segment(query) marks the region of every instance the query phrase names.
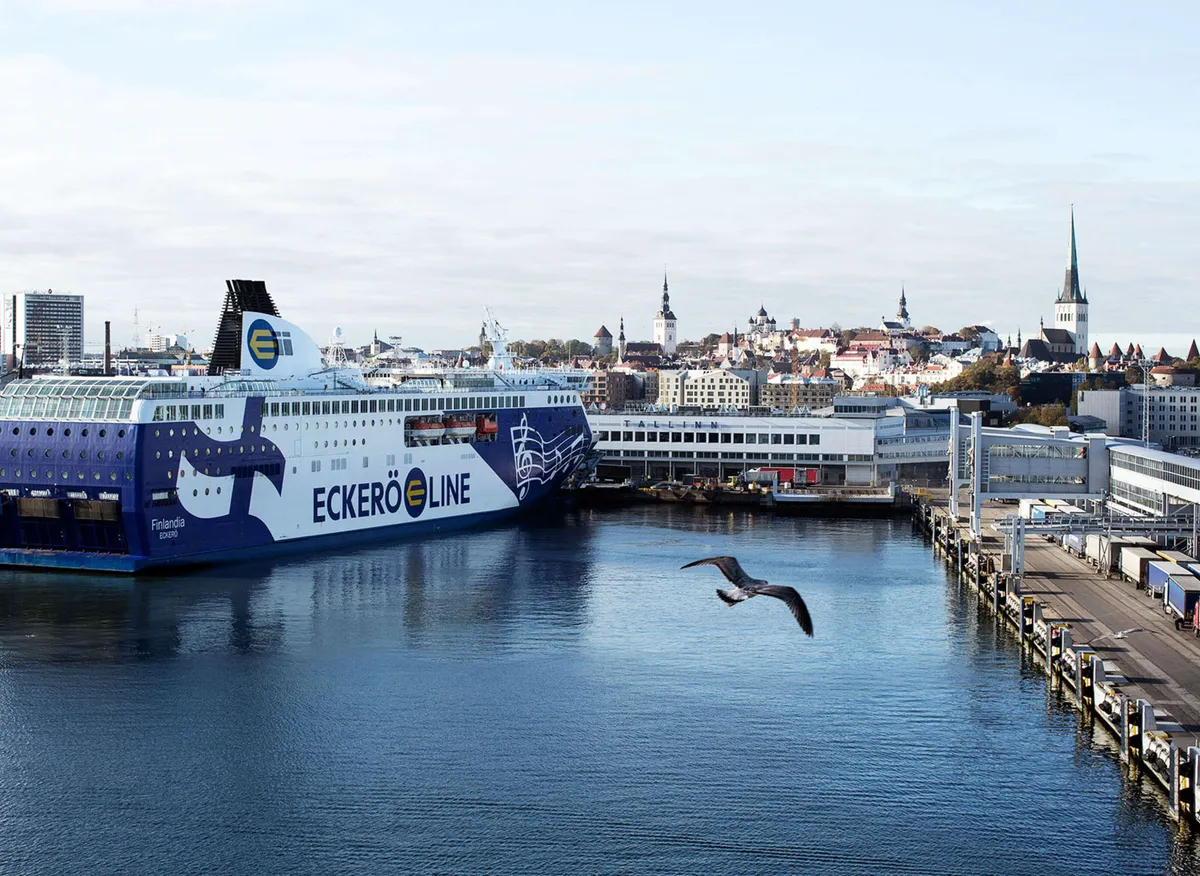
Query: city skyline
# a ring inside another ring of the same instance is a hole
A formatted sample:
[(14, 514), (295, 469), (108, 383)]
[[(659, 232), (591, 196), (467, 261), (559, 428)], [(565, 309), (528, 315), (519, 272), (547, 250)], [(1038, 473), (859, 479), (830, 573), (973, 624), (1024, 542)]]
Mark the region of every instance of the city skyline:
[(286, 316), (300, 316), (318, 338), (337, 326), (363, 340), (377, 329), (426, 348), (461, 346), (473, 338), (486, 303), (517, 337), (580, 337), (625, 315), (631, 339), (651, 339), (662, 265), (667, 263), (681, 339), (739, 326), (761, 301), (781, 323), (875, 325), (905, 286), (915, 322), (950, 329), (976, 322), (1028, 336), (1051, 315), (1065, 260), (1069, 211), (1075, 203), (1082, 279), (1094, 309), (1093, 337), (1160, 345), (1161, 315), (1194, 292), (1199, 275), (1200, 189), (1193, 166), (1200, 130), (1179, 108), (1190, 98), (1190, 6), (1134, 20), (1116, 4), (1089, 6), (1087, 16), (1030, 5), (1022, 15), (918, 5), (797, 9), (767, 4), (717, 18), (713, 7), (658, 4), (639, 10), (532, 4), (504, 11), (469, 2), (455, 12), (366, 4), (350, 9), (314, 2), (152, 4), (138, 0), (57, 0), (8, 3), (0, 28), (5, 113), (0, 292), (49, 287), (87, 296), (89, 339), (110, 319), (117, 342), (131, 341), (133, 308), (147, 324), (210, 342), (227, 277), (263, 278)]

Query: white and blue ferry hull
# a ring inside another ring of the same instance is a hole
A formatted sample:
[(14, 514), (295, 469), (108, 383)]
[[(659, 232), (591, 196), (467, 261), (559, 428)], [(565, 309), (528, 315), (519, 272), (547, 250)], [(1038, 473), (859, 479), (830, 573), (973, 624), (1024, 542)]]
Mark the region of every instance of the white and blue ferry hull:
[[(497, 410), (495, 438), (467, 443), (406, 446), (401, 418), (367, 415), (296, 419), (264, 417), (264, 397), (225, 398), (226, 423), (216, 435), (211, 420), (163, 423), (31, 421), (7, 424), (8, 457), (0, 462), (0, 565), (130, 573), (155, 568), (199, 564), (467, 528), (506, 518), (543, 503), (580, 464), (592, 442), (586, 419), (579, 404)], [(22, 513), (20, 501), (39, 500), (39, 517)], [(98, 516), (94, 507), (111, 509)]]

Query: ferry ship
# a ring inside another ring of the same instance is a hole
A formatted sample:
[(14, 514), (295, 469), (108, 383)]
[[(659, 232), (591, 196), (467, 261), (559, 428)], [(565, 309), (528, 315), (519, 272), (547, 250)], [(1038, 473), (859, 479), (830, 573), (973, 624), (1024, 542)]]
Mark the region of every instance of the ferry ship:
[(359, 367), (327, 359), (313, 338), (280, 316), (262, 281), (230, 280), (208, 375), (191, 377), (41, 377), (10, 382), (0, 393), (0, 565), (122, 572), (203, 563), (296, 550), (299, 543), (334, 544), (470, 526), (512, 515), (546, 500), (584, 460), (593, 443), (581, 401), (582, 373), (514, 369), (502, 329), (490, 316), (485, 326), (494, 352), (485, 369), (455, 368), (417, 375), (388, 387), (370, 386)]

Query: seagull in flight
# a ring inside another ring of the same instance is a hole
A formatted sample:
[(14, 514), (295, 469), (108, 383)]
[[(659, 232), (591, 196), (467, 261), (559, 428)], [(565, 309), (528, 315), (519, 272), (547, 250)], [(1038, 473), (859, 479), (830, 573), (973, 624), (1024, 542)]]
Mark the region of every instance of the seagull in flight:
[(1132, 633), (1145, 631), (1143, 628), (1129, 628), (1127, 629), (1118, 631), (1096, 637), (1088, 643), (1093, 642), (1108, 638), (1117, 639), (1123, 639)]
[(736, 558), (729, 556), (717, 556), (698, 560), (684, 565), (682, 569), (703, 565), (716, 566), (728, 581), (734, 585), (732, 589), (726, 590), (717, 588), (716, 593), (729, 607), (758, 595), (769, 595), (785, 602), (800, 626), (809, 637), (813, 636), (813, 627), (812, 620), (806, 605), (798, 592), (790, 586), (771, 585), (767, 581), (750, 577), (743, 569)]

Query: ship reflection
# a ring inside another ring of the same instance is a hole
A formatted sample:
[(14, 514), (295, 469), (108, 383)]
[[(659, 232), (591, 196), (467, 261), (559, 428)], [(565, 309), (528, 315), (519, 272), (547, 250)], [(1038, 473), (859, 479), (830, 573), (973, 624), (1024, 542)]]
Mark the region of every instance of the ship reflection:
[(544, 629), (565, 631), (587, 622), (587, 603), (595, 574), (589, 526), (574, 518), (532, 520), (474, 533), (398, 543), (386, 549), (342, 558), (336, 563), (318, 565), (313, 571), (312, 616), (315, 634), (336, 633), (347, 623), (359, 623), (381, 638), (390, 629), (402, 631), (408, 645), (435, 644), (449, 634), (457, 638), (471, 636), (496, 643), (518, 645), (516, 626), (535, 622)]
[(0, 572), (0, 667), (30, 663), (62, 664), (167, 659), (187, 654), (223, 652), (248, 655), (363, 642), (404, 647), (434, 645), (446, 638), (520, 647), (522, 622), (561, 633), (584, 624), (594, 574), (589, 526), (575, 518), (529, 520), (485, 530), (380, 545), (344, 552), (313, 552), (279, 562), (217, 566), (171, 577), (120, 578), (51, 573)]
[(265, 652), (277, 646), (284, 630), (278, 612), (265, 612), (256, 603), (256, 592), (262, 590), (262, 579), (203, 571), (172, 579), (154, 578), (125, 579), (49, 573), (34, 574), (11, 572), (0, 575), (0, 663), (61, 663), (145, 660), (172, 657), (185, 650), (229, 650), (240, 653)]

